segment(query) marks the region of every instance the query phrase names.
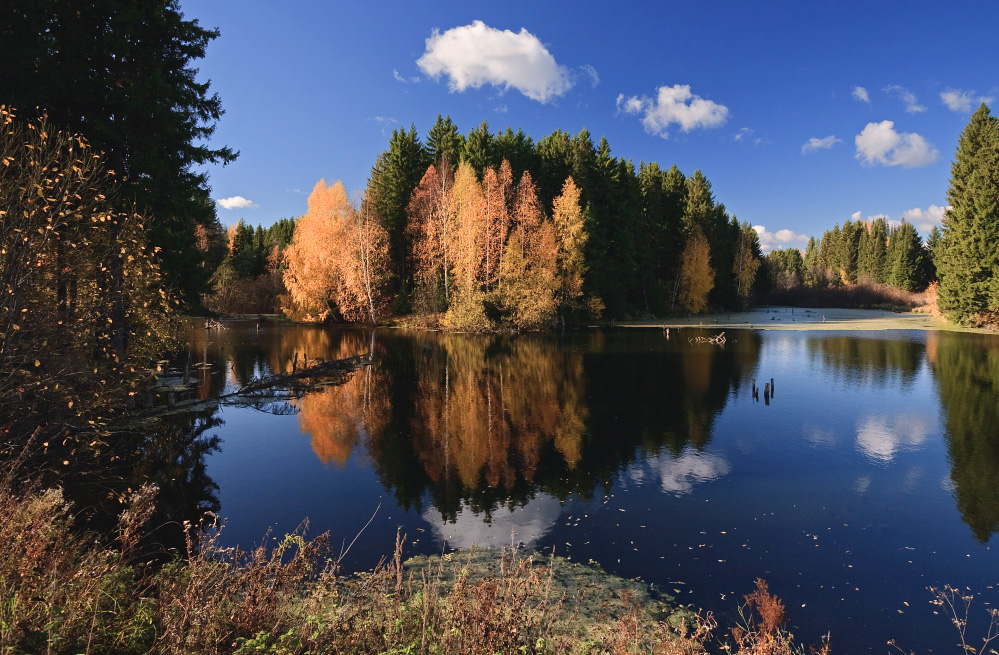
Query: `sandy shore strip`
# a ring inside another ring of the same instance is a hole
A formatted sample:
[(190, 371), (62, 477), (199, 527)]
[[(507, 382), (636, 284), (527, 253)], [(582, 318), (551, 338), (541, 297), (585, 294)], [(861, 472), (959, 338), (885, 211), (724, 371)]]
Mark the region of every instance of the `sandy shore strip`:
[(944, 330), (988, 333), (987, 330), (960, 327), (926, 313), (900, 312), (870, 309), (762, 307), (743, 312), (734, 312), (693, 316), (689, 318), (674, 317), (653, 321), (627, 321), (612, 323), (619, 327), (670, 328), (698, 327), (711, 328), (733, 328), (775, 330)]

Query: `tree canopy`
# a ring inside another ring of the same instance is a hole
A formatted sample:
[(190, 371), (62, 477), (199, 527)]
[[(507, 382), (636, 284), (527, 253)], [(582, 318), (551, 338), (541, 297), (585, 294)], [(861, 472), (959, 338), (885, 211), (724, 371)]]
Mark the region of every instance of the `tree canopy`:
[(987, 105), (983, 103), (973, 115), (959, 139), (955, 159), (952, 165), (948, 199), (950, 206), (945, 213), (941, 232), (934, 248), (934, 259), (940, 281), (938, 300), (941, 311), (960, 323), (983, 322), (988, 314), (999, 312), (999, 119), (992, 115)]
[(6, 104), (22, 111), (43, 111), (52, 125), (85, 135), (94, 148), (105, 153), (108, 170), (120, 181), (112, 201), (120, 212), (134, 207), (145, 216), (151, 246), (158, 247), (166, 280), (190, 306), (197, 306), (199, 294), (207, 289), (208, 273), (198, 266), (195, 229), (216, 224), (214, 205), (209, 196), (206, 173), (197, 168), (208, 163), (229, 163), (239, 154), (226, 147), (211, 148), (207, 143), (222, 112), (220, 97), (211, 93), (207, 82), (199, 82), (193, 63), (204, 56), (208, 43), (220, 34), (184, 17), (177, 0), (122, 3), (110, 0), (81, 3), (68, 0), (41, 0), (37, 2), (9, 2), (0, 4), (0, 42), (4, 43), (5, 60), (0, 69), (0, 84)]

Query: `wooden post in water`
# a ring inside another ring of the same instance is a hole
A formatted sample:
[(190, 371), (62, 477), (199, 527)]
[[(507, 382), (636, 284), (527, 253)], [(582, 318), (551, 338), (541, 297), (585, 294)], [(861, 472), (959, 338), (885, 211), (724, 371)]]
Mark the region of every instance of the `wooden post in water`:
[(296, 350), (294, 360), (293, 359), (292, 373), (294, 375), (296, 371), (297, 368), (298, 354)]

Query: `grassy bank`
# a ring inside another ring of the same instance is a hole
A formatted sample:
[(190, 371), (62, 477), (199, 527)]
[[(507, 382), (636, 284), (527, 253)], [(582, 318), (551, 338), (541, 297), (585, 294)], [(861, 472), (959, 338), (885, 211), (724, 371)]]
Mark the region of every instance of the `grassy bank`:
[(190, 531), (185, 552), (157, 553), (149, 538), (156, 493), (149, 485), (133, 493), (113, 535), (96, 535), (74, 527), (73, 509), (58, 491), (24, 486), (9, 472), (0, 484), (0, 558), (0, 653), (123, 653), (288, 654), (323, 653), (631, 653), (692, 654), (712, 652), (803, 653), (786, 631), (783, 606), (762, 584), (747, 597), (746, 624), (721, 631), (710, 615), (693, 614), (649, 593), (647, 585), (610, 576), (597, 568), (524, 551), (483, 549), (404, 561), (401, 537), (394, 553), (371, 573), (342, 576), (326, 534), (308, 541), (301, 533), (286, 536), (277, 547), (246, 552), (219, 547), (217, 530)]

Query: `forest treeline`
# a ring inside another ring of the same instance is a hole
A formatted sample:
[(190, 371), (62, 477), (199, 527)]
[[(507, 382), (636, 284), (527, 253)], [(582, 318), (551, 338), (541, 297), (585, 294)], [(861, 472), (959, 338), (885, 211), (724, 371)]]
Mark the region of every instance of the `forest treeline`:
[(787, 289), (797, 286), (824, 287), (848, 284), (870, 284), (885, 285), (908, 291), (923, 290), (935, 276), (932, 254), (932, 238), (929, 244), (924, 244), (914, 226), (903, 220), (898, 226), (891, 226), (886, 218), (880, 217), (870, 221), (847, 221), (825, 232), (819, 240), (811, 236), (804, 254), (797, 248), (774, 249), (765, 257), (765, 268), (768, 288)]
[[(762, 255), (756, 232), (746, 223), (740, 224), (713, 195), (710, 183), (700, 170), (687, 177), (677, 168), (613, 157), (606, 138), (595, 144), (585, 129), (574, 135), (559, 130), (537, 141), (511, 129), (493, 135), (485, 121), (463, 136), (449, 117), (439, 117), (423, 142), (414, 129), (394, 131), (387, 150), (378, 156), (361, 197), (350, 200), (341, 184), (319, 182), (309, 199), (309, 211), (296, 222), (293, 238), (281, 258), (272, 259), (289, 292), (279, 302), (294, 316), (372, 322), (385, 313), (439, 316), (442, 325), (457, 329), (487, 329), (503, 326), (534, 329), (595, 318), (628, 318), (748, 306), (753, 294)], [(240, 254), (230, 245), (227, 270), (240, 270)], [(271, 255), (271, 242), (262, 242), (255, 259)]]
[[(394, 131), (387, 150), (378, 156), (364, 192), (350, 200), (341, 186), (317, 185), (303, 220), (310, 230), (281, 243), (292, 246), (280, 257), (270, 240), (257, 242), (256, 262), (271, 258), (269, 293), (242, 293), (257, 299), (268, 297), (295, 317), (374, 322), (386, 313), (439, 316), (442, 325), (456, 329), (537, 328), (594, 318), (624, 319), (742, 308), (757, 299), (783, 303), (916, 306), (925, 299), (911, 294), (933, 285), (928, 301), (933, 304), (939, 287), (939, 309), (952, 320), (966, 324), (993, 324), (999, 305), (999, 219), (999, 154), (996, 120), (984, 103), (971, 119), (958, 145), (943, 225), (932, 230), (925, 242), (909, 221), (849, 220), (808, 241), (807, 249), (776, 249), (763, 257), (756, 231), (729, 215), (700, 170), (688, 177), (676, 168), (612, 157), (606, 138), (594, 145), (586, 129), (574, 135), (559, 130), (535, 142), (518, 129), (492, 133), (484, 122), (463, 136), (449, 117), (439, 117), (423, 142), (414, 129)], [(229, 245), (229, 263), (215, 282), (237, 281), (246, 271), (245, 256)]]
[(820, 240), (811, 238), (803, 255), (798, 249), (773, 250), (767, 256), (764, 264), (770, 288), (785, 290), (800, 286), (823, 287), (840, 284), (881, 285), (904, 291), (920, 291), (930, 284), (933, 292), (927, 300), (949, 319), (962, 325), (999, 327), (999, 122), (984, 102), (973, 115), (959, 139), (951, 172), (947, 207), (941, 226), (933, 228), (924, 243), (912, 225), (905, 221), (893, 228), (883, 217), (870, 221), (847, 222), (826, 232)]

